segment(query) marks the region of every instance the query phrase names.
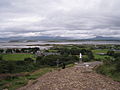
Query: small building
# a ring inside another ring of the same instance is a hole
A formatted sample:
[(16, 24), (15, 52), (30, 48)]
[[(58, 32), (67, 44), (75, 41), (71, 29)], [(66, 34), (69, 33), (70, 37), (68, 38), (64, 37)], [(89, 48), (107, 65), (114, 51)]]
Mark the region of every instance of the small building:
[(60, 53), (56, 53), (50, 52), (46, 52), (42, 54), (45, 56), (52, 55), (60, 55)]
[(37, 56), (42, 56), (43, 55), (41, 51), (38, 51), (34, 54)]
[(106, 53), (97, 53), (97, 55), (106, 55)]

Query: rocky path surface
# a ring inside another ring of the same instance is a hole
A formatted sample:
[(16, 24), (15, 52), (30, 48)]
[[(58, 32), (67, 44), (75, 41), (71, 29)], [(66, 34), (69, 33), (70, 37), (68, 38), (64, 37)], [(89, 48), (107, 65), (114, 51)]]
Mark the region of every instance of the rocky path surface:
[(101, 64), (100, 62), (91, 62), (89, 63), (84, 63), (77, 65), (73, 67), (68, 68), (60, 70), (61, 71), (57, 71), (57, 70), (46, 74), (39, 78), (33, 83), (29, 83), (29, 84), (17, 90), (120, 90), (120, 83), (118, 82), (116, 82), (109, 78), (102, 75), (100, 75), (96, 73), (92, 70), (95, 66)]

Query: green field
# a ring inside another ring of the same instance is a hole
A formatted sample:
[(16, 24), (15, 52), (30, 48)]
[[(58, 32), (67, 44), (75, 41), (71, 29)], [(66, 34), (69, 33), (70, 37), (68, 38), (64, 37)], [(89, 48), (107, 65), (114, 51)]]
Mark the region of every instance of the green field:
[(94, 55), (95, 59), (99, 59), (104, 60), (106, 58), (112, 58), (110, 56), (106, 55)]
[(98, 49), (96, 50), (92, 50), (92, 52), (96, 54), (99, 53), (107, 53), (108, 49)]
[(95, 50), (92, 50), (92, 51), (94, 55), (95, 59), (106, 59), (104, 58), (109, 57), (111, 56), (105, 55), (97, 55), (100, 53), (105, 53), (106, 54), (108, 50), (109, 49), (99, 49)]
[(1, 54), (0, 56), (2, 56), (3, 60), (9, 60), (13, 61), (24, 60), (26, 58), (30, 58), (35, 59), (34, 54)]

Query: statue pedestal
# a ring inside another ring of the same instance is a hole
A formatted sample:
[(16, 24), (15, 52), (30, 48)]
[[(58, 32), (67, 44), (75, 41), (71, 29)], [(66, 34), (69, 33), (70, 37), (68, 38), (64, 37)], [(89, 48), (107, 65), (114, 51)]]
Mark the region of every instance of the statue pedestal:
[(82, 58), (80, 58), (79, 61), (79, 63), (82, 63)]

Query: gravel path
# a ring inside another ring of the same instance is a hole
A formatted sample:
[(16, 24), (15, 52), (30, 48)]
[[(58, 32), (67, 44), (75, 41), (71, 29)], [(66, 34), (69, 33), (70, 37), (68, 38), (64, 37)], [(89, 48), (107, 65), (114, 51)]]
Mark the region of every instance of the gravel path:
[(120, 83), (118, 82), (116, 82), (109, 78), (102, 75), (100, 75), (94, 72), (92, 69), (93, 68), (97, 65), (101, 63), (97, 62), (99, 63), (95, 62), (90, 62), (92, 63), (84, 63), (77, 65), (73, 67), (68, 68), (60, 70), (61, 71), (54, 71), (46, 74), (34, 81), (35, 82), (27, 83), (29, 84), (17, 90), (120, 90)]

